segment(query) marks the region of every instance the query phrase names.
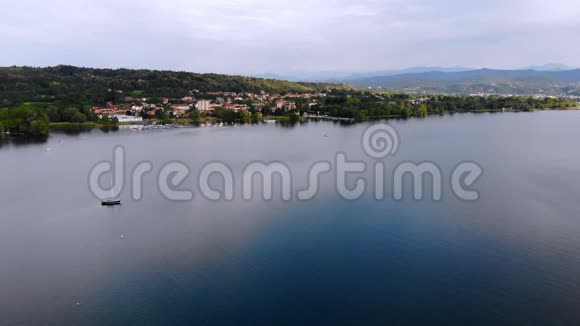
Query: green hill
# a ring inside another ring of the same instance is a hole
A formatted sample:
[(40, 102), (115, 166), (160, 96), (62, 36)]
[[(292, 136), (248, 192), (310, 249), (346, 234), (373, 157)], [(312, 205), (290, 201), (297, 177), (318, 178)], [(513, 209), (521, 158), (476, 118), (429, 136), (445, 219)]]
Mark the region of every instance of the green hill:
[(115, 101), (125, 96), (164, 97), (180, 97), (192, 94), (195, 89), (201, 92), (218, 91), (241, 92), (256, 92), (265, 91), (271, 93), (280, 93), (295, 92), (299, 93), (323, 91), (328, 87), (337, 88), (348, 88), (344, 85), (316, 83), (300, 83), (277, 80), (214, 74), (202, 74), (186, 72), (119, 69), (98, 69), (69, 66), (57, 66), (44, 68), (26, 67), (0, 67), (0, 107), (12, 107), (28, 102), (46, 102), (66, 105), (71, 104), (100, 104), (110, 101)]

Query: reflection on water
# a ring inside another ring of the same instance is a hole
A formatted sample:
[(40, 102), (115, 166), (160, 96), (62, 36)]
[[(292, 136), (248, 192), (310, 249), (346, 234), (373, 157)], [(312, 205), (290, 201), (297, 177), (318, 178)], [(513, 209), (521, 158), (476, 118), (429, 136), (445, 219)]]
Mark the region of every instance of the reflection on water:
[(112, 131), (119, 131), (119, 126), (105, 126), (97, 128), (86, 126), (78, 126), (72, 125), (74, 126), (69, 126), (51, 129), (51, 134), (78, 135), (84, 133), (89, 133), (95, 130), (99, 130), (105, 133), (108, 133)]
[[(85, 133), (89, 134), (96, 130), (99, 130), (104, 133), (119, 131), (119, 127), (115, 126), (96, 128), (84, 126), (68, 126), (66, 127), (52, 128), (50, 133), (53, 138), (62, 135), (74, 136), (79, 135)], [(47, 143), (49, 137), (37, 137), (18, 135), (0, 135), (0, 146), (6, 146), (10, 145), (19, 146), (26, 145), (43, 144)]]
[(9, 136), (5, 135), (5, 136), (0, 135), (0, 147), (3, 146), (7, 146), (13, 144), (14, 146), (18, 146), (38, 144), (42, 144), (47, 142), (48, 137), (38, 137), (16, 136)]
[[(580, 304), (580, 209), (576, 200), (580, 192), (580, 152), (578, 148), (580, 112), (541, 112), (537, 113), (460, 114), (408, 120), (391, 120), (402, 140), (398, 154), (384, 162), (390, 170), (401, 161), (432, 161), (448, 172), (460, 161), (477, 161), (485, 170), (477, 186), (481, 199), (476, 202), (462, 202), (446, 191), (441, 202), (405, 200), (397, 203), (388, 196), (381, 202), (368, 197), (352, 202), (342, 200), (335, 192), (333, 179), (322, 176), (320, 194), (311, 202), (251, 201), (208, 202), (197, 192), (197, 173), (208, 161), (222, 161), (238, 171), (252, 161), (282, 161), (289, 165), (302, 186), (312, 162), (332, 160), (338, 151), (353, 159), (364, 159), (370, 167), (374, 162), (360, 149), (360, 136), (368, 124), (323, 121), (292, 124), (264, 124), (217, 128), (106, 132), (95, 130), (73, 134), (54, 133), (43, 143), (0, 146), (2, 190), (0, 200), (0, 325), (92, 325), (299, 324), (575, 324), (580, 318), (577, 308)], [(131, 202), (128, 187), (123, 191), (123, 206), (105, 208), (88, 192), (87, 174), (95, 163), (110, 159), (114, 145), (124, 145), (128, 168), (148, 159), (156, 168), (144, 177), (143, 200)], [(195, 190), (193, 202), (170, 202), (161, 196), (155, 185), (160, 166), (169, 161), (185, 162), (193, 171), (182, 186)]]

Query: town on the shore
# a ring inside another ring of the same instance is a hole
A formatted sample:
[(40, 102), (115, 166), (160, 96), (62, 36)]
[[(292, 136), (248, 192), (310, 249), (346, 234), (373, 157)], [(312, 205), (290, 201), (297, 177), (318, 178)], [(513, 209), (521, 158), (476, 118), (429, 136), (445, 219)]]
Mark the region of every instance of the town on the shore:
[(203, 92), (192, 89), (186, 96), (172, 97), (156, 97), (142, 92), (130, 91), (109, 90), (110, 100), (104, 101), (102, 105), (59, 105), (58, 103), (26, 102), (15, 108), (0, 109), (0, 135), (26, 135), (44, 137), (49, 134), (51, 128), (84, 128), (101, 127), (106, 128), (120, 124), (138, 124), (152, 126), (174, 127), (186, 125), (206, 125), (238, 124), (280, 121), (295, 123), (305, 119), (328, 119), (353, 122), (374, 119), (393, 119), (421, 118), (431, 115), (440, 115), (467, 112), (503, 112), (577, 109), (579, 105), (577, 99), (549, 96), (474, 96), (422, 94), (380, 93), (368, 91), (329, 88), (320, 92), (307, 92), (269, 93), (265, 91), (252, 92), (210, 91)]
[(63, 65), (54, 67), (37, 68), (33, 67), (0, 67), (0, 135), (20, 135), (46, 137), (53, 128), (110, 128), (119, 124), (170, 125), (246, 124), (267, 121), (284, 121), (292, 124), (307, 119), (321, 119), (346, 120), (350, 122), (380, 119), (402, 119), (470, 112), (504, 112), (577, 109), (579, 104), (576, 92), (569, 92), (555, 96), (554, 92), (534, 92), (529, 95), (513, 95), (489, 93), (465, 94), (429, 93), (419, 89), (411, 89), (407, 92), (391, 92), (369, 88), (356, 87), (346, 84), (294, 82), (250, 77), (165, 71), (85, 68)]
[[(148, 120), (159, 121), (173, 121), (181, 119), (195, 119), (216, 118), (223, 120), (239, 118), (254, 121), (267, 117), (286, 117), (290, 116), (344, 118), (356, 120), (364, 120), (371, 117), (421, 117), (429, 114), (459, 111), (475, 111), (479, 110), (502, 111), (528, 111), (540, 109), (566, 109), (578, 107), (578, 98), (568, 98), (540, 95), (526, 97), (518, 96), (492, 96), (484, 94), (474, 94), (467, 96), (415, 95), (336, 90), (329, 89), (324, 92), (316, 93), (302, 93), (272, 94), (262, 91), (258, 93), (221, 91), (209, 92), (192, 91), (190, 95), (178, 98), (160, 97), (122, 96), (117, 103), (108, 102), (103, 106), (96, 106), (91, 109), (99, 118), (106, 117), (122, 123), (142, 123)], [(354, 108), (350, 111), (334, 112), (337, 105), (342, 109)]]
[(328, 93), (306, 93), (270, 94), (264, 91), (257, 93), (244, 92), (240, 93), (223, 91), (202, 93), (194, 90), (192, 95), (179, 98), (170, 98), (166, 97), (158, 98), (125, 96), (121, 98), (121, 103), (107, 102), (105, 106), (92, 107), (92, 111), (100, 117), (106, 115), (110, 118), (115, 118), (121, 123), (135, 123), (150, 119), (168, 118), (172, 119), (189, 118), (193, 110), (205, 116), (215, 116), (219, 112), (248, 113), (259, 115), (283, 116), (293, 112), (302, 111), (309, 111), (319, 105), (321, 99), (326, 97)]

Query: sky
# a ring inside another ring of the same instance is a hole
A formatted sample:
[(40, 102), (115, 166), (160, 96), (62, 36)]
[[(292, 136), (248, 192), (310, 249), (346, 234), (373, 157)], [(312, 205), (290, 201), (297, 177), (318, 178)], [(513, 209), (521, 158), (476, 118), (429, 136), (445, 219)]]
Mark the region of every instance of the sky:
[(35, 66), (51, 66), (61, 64), (93, 67), (162, 69), (237, 74), (316, 72), (367, 72), (419, 66), (460, 66), (504, 69), (556, 62), (580, 67), (580, 3), (576, 0), (382, 0), (202, 0), (50, 0), (3, 0), (0, 4), (0, 66), (22, 65)]

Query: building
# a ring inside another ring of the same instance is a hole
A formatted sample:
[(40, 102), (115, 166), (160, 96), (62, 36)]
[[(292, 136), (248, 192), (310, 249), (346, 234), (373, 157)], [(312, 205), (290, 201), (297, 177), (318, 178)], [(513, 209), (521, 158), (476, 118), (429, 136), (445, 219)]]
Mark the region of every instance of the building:
[(249, 108), (247, 105), (243, 104), (227, 104), (222, 107), (225, 109), (235, 111), (235, 112), (244, 111), (244, 112), (249, 110)]
[(282, 109), (284, 107), (284, 103), (285, 103), (283, 99), (280, 99), (275, 102), (275, 109)]
[(110, 107), (93, 107), (92, 110), (95, 114), (100, 115), (110, 115), (121, 114), (127, 111), (122, 108), (120, 108), (116, 106), (112, 106)]
[(196, 106), (197, 109), (201, 112), (210, 111), (211, 100), (198, 100)]
[(296, 109), (296, 105), (295, 102), (290, 101), (286, 101), (282, 99), (280, 99), (275, 102), (275, 108), (276, 110), (280, 110), (282, 109), (285, 111), (291, 111)]
[(143, 122), (143, 118), (139, 116), (131, 116), (119, 114), (120, 115), (115, 115), (112, 117), (116, 117), (120, 123), (139, 123)]
[(284, 110), (288, 112), (296, 109), (296, 105), (295, 102), (289, 101), (285, 101), (283, 107)]
[(170, 107), (175, 111), (188, 111), (190, 109), (189, 105), (185, 104), (175, 104)]

